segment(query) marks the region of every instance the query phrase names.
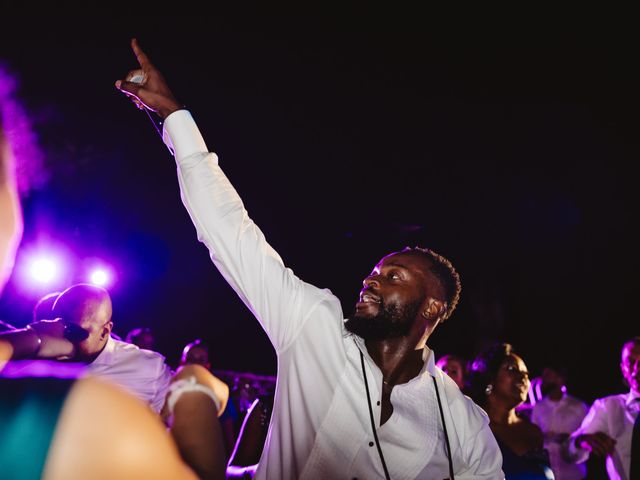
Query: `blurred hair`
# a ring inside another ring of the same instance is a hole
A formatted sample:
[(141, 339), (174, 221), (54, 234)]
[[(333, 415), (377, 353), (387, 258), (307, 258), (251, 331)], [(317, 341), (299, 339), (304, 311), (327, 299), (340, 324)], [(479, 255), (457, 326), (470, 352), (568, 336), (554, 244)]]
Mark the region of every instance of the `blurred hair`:
[(466, 360), (460, 356), (453, 354), (445, 354), (437, 360), (436, 365), (444, 364), (449, 361), (454, 361), (458, 362), (461, 366), (464, 375), (466, 375), (467, 369), (468, 369)]
[(21, 103), (17, 98), (16, 93), (18, 82), (17, 75), (13, 73), (6, 64), (0, 61), (0, 144), (3, 136), (10, 146), (16, 164), (10, 165), (10, 172), (4, 172), (0, 168), (0, 176), (8, 173), (15, 176), (18, 189), (21, 194), (27, 193), (32, 187), (41, 185), (45, 180), (45, 174), (43, 166), (43, 156), (37, 141), (37, 137), (32, 129), (31, 122)]
[(626, 341), (623, 345), (623, 349), (630, 345), (635, 346), (640, 346), (640, 336), (635, 336)]
[(209, 349), (207, 345), (200, 339), (196, 339), (184, 347), (181, 358), (181, 364), (200, 363), (198, 362), (194, 362), (190, 354), (194, 348), (198, 348), (206, 352), (207, 358), (209, 355)]
[(144, 334), (149, 334), (154, 335), (151, 329), (147, 327), (139, 327), (131, 330), (127, 333), (125, 341), (128, 343), (137, 344), (137, 340)]

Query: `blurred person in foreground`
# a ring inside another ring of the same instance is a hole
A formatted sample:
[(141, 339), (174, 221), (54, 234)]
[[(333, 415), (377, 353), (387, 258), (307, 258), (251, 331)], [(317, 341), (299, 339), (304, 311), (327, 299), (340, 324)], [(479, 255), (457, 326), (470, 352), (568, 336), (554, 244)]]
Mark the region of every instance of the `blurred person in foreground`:
[(511, 345), (506, 343), (498, 343), (487, 348), (474, 359), (469, 371), (469, 392), (474, 401), (486, 410), (490, 419), (490, 427), (498, 442), (503, 456), (503, 471), (507, 480), (547, 480), (555, 478), (549, 466), (548, 454), (543, 450), (543, 434), (539, 427), (516, 415), (516, 408), (526, 400), (530, 385), (528, 370), (522, 358), (515, 353)]
[(32, 146), (33, 135), (28, 127), (29, 123), (19, 103), (15, 97), (15, 79), (0, 62), (0, 295), (13, 269), (17, 249), (23, 234), (23, 223), (22, 212), (19, 194), (19, 183), (17, 177), (17, 162), (28, 162), (30, 153), (38, 150)]
[(216, 266), (262, 324), (278, 354), (278, 379), (268, 441), (255, 474), (257, 478), (452, 478), (494, 479), (502, 477), (500, 452), (488, 426), (485, 413), (461, 393), (453, 381), (435, 366), (434, 354), (425, 343), (438, 324), (450, 317), (458, 302), (460, 290), (459, 276), (449, 261), (431, 250), (415, 248), (392, 253), (382, 258), (364, 280), (354, 315), (346, 320), (338, 299), (328, 291), (303, 282), (289, 270), (249, 217), (239, 196), (219, 167), (217, 156), (209, 151), (189, 112), (176, 100), (159, 71), (133, 39), (132, 46), (140, 66), (115, 83), (137, 106), (157, 113), (163, 121), (164, 140), (176, 157), (182, 199)]
[(584, 402), (566, 393), (566, 372), (561, 368), (549, 366), (544, 368), (540, 380), (540, 389), (542, 397), (533, 407), (531, 419), (533, 423), (539, 426), (544, 436), (544, 447), (549, 453), (551, 467), (557, 480), (583, 480), (586, 475), (585, 465), (568, 462), (563, 458), (563, 443), (568, 439), (569, 435), (579, 427), (587, 412), (588, 408)]
[[(6, 334), (0, 337), (0, 476), (5, 480), (82, 480), (96, 478), (132, 480), (141, 478), (195, 480), (195, 474), (181, 461), (176, 448), (155, 416), (140, 401), (105, 382), (91, 377), (79, 379), (80, 371), (72, 366), (56, 362), (28, 361), (16, 366), (15, 358), (72, 356), (75, 348), (69, 340), (44, 333), (36, 340), (32, 332), (25, 332), (7, 325)], [(11, 144), (12, 134), (7, 135), (7, 129), (16, 134), (7, 121), (14, 120), (17, 107), (11, 98), (7, 98), (7, 73), (0, 67), (0, 290), (11, 273), (22, 227), (19, 198), (16, 193), (13, 166), (16, 143)], [(62, 322), (51, 322), (49, 327), (61, 334), (63, 330)]]
[(579, 428), (573, 432), (566, 445), (566, 455), (577, 464), (586, 461), (590, 454), (606, 458), (606, 468), (610, 479), (636, 480), (640, 475), (640, 337), (633, 337), (623, 344), (620, 367), (625, 382), (629, 388), (628, 393), (609, 396), (595, 400)]
[[(163, 479), (195, 479), (193, 472), (181, 459), (175, 445), (167, 435), (164, 427), (146, 406), (136, 398), (109, 383), (91, 376), (85, 377), (76, 370), (61, 367), (57, 362), (32, 361), (30, 365), (15, 368), (6, 362), (12, 357), (13, 345), (0, 337), (0, 445), (0, 462), (3, 480), (83, 480), (97, 478), (125, 480), (136, 480), (144, 478)], [(4, 364), (6, 372), (1, 371)]]

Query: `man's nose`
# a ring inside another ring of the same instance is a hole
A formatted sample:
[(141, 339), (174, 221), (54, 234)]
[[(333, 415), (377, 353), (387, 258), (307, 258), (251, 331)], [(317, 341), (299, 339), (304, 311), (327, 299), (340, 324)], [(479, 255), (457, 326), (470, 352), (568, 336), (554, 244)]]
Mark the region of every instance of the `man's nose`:
[(377, 278), (377, 276), (371, 275), (370, 275), (363, 280), (363, 287), (379, 286), (379, 282)]

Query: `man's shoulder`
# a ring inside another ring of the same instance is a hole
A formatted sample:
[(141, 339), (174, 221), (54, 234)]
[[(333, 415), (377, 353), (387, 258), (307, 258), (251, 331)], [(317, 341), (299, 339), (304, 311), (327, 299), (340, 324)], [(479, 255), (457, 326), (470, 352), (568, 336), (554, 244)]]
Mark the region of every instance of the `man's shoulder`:
[(620, 393), (599, 398), (594, 401), (594, 405), (598, 404), (599, 405), (605, 406), (624, 405), (627, 397), (627, 393)]
[(484, 410), (479, 406), (468, 396), (464, 394), (453, 380), (438, 367), (436, 366), (437, 376), (440, 376), (443, 384), (448, 405), (454, 419), (467, 419), (467, 422), (482, 424), (488, 424), (488, 416)]
[(566, 404), (572, 407), (581, 408), (586, 408), (587, 406), (585, 402), (578, 398), (571, 395), (567, 394), (563, 399), (565, 403)]
[(139, 361), (148, 362), (165, 362), (165, 357), (161, 354), (155, 351), (143, 349), (140, 348), (136, 345), (126, 342), (114, 339), (111, 340), (114, 342), (114, 351), (120, 356), (130, 358), (134, 358)]

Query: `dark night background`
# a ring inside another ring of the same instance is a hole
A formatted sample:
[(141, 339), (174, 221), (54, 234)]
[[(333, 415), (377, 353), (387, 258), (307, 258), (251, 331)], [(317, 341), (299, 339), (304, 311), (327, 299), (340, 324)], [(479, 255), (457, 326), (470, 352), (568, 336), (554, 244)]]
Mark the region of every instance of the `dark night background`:
[[(128, 41), (135, 35), (165, 76), (177, 97), (189, 106), (209, 146), (219, 154), (222, 167), (243, 198), (248, 211), (289, 267), (309, 283), (331, 289), (342, 301), (346, 315), (352, 311), (362, 280), (382, 255), (409, 245), (427, 245), (451, 259), (462, 275), (463, 293), (459, 310), (429, 340), (437, 355), (454, 352), (471, 358), (485, 342), (496, 339), (512, 342), (535, 376), (548, 361), (569, 366), (571, 391), (587, 400), (623, 390), (618, 367), (622, 341), (640, 333), (636, 316), (638, 281), (636, 170), (640, 108), (637, 32), (616, 20), (599, 17), (542, 23), (526, 17), (481, 22), (472, 15), (442, 18), (408, 10), (372, 12), (347, 7), (331, 12), (219, 12), (189, 16), (4, 16), (0, 57), (20, 79), (19, 96), (30, 114), (45, 157), (41, 178), (24, 198), (25, 232), (18, 258), (32, 244), (51, 242), (68, 247), (77, 272), (51, 291), (80, 280), (82, 260), (96, 256), (112, 262), (119, 276), (113, 288), (115, 332), (122, 335), (135, 326), (152, 326), (158, 337), (158, 348), (173, 365), (183, 344), (199, 336), (212, 344), (214, 368), (275, 375), (276, 358), (264, 332), (212, 265), (180, 201), (173, 160), (146, 117), (115, 90), (112, 83), (136, 66)], [(28, 322), (32, 305), (43, 291), (25, 293), (15, 273), (0, 301), (0, 317), (20, 326)]]

